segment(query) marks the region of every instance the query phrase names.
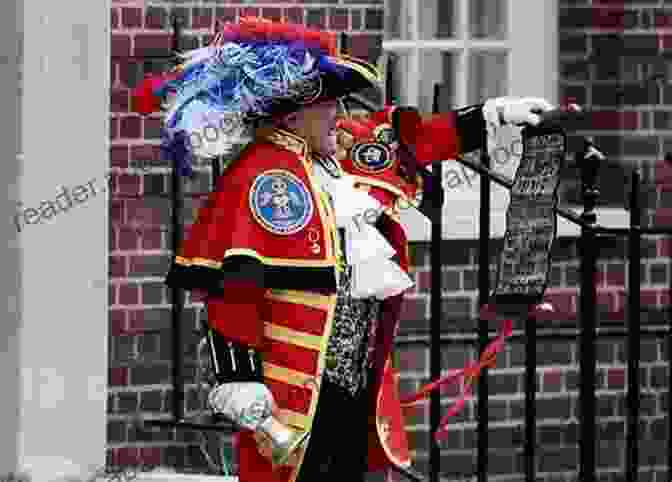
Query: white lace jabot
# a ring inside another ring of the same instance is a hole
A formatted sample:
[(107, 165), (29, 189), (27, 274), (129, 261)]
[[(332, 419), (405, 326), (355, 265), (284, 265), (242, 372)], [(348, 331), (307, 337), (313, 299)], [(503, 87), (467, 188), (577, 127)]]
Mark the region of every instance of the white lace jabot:
[(381, 204), (367, 193), (354, 187), (353, 177), (345, 174), (339, 178), (335, 178), (328, 174), (324, 168), (315, 162), (313, 172), (324, 191), (328, 193), (333, 204), (337, 227), (345, 229), (345, 255), (347, 263), (352, 266), (352, 298), (367, 298), (374, 297), (381, 300), (401, 293), (413, 285), (412, 279), (391, 259), (395, 254), (395, 250), (373, 225), (382, 212)]

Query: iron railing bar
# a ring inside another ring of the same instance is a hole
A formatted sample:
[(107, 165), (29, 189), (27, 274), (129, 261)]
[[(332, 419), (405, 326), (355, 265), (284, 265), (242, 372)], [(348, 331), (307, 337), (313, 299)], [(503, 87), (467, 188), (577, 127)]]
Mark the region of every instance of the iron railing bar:
[[(431, 258), (430, 262), (431, 284), (430, 294), (431, 312), (430, 335), (434, 342), (430, 344), (430, 376), (433, 381), (441, 377), (441, 353), (438, 341), (440, 335), (442, 316), (442, 279), (441, 258), (443, 215), (442, 202), (442, 174), (443, 170), (441, 162), (434, 162), (432, 176), (435, 191), (431, 207)], [(430, 437), (430, 482), (439, 482), (440, 464), (441, 460), (440, 447), (434, 439), (434, 432), (438, 429), (441, 419), (441, 394), (435, 389), (430, 395), (430, 428), (428, 436)], [(434, 94), (434, 112), (438, 111), (439, 84), (435, 84)]]
[(536, 395), (537, 389), (536, 385), (537, 325), (536, 320), (529, 315), (526, 321), (524, 330), (525, 340), (525, 443), (524, 451), (525, 457), (525, 473), (527, 482), (535, 482), (536, 478), (535, 464), (536, 460), (535, 454), (536, 436)]
[[(490, 292), (490, 231), (491, 209), (491, 187), (489, 182), (480, 182), (479, 241), (478, 294), (478, 302), (479, 310), (489, 302)], [(488, 367), (484, 368), (477, 387), (477, 417), (478, 421), (477, 430), (478, 435), (477, 450), (477, 482), (487, 482), (488, 458), (488, 385)], [(478, 344), (480, 354), (484, 351), (489, 341), (487, 320), (480, 319), (478, 323)], [(490, 164), (490, 159), (486, 149), (481, 149), (481, 166), (489, 170)], [(482, 145), (487, 145), (487, 132), (484, 131)]]
[(640, 387), (639, 375), (640, 359), (640, 328), (641, 294), (640, 290), (641, 238), (639, 227), (642, 215), (639, 202), (640, 188), (640, 176), (638, 170), (633, 170), (631, 174), (630, 209), (630, 230), (628, 244), (629, 257), (628, 270), (628, 331), (627, 344), (628, 348), (627, 373), (628, 386), (627, 391), (627, 433), (626, 474), (628, 482), (637, 482), (638, 478), (639, 456), (639, 413), (640, 401), (639, 397)]
[[(537, 339), (552, 340), (566, 340), (579, 338), (581, 334), (580, 330), (567, 330), (566, 332), (560, 333), (551, 333), (537, 332)], [(463, 338), (448, 337), (440, 339), (442, 346), (459, 345), (475, 345), (478, 341), (477, 335), (470, 335)], [(667, 327), (661, 328), (646, 328), (642, 327), (640, 331), (642, 336), (646, 336), (652, 338), (664, 338), (672, 335), (672, 330)], [(626, 330), (598, 330), (598, 337), (603, 338), (624, 338), (628, 335)], [(400, 345), (429, 345), (431, 341), (419, 339), (403, 340), (395, 342)], [(519, 340), (526, 341), (526, 336), (523, 330), (514, 330), (512, 334), (507, 340), (513, 342)], [(490, 333), (491, 338), (495, 337), (497, 333)]]
[[(172, 416), (177, 421), (181, 421), (184, 416), (184, 372), (182, 364), (182, 325), (181, 321), (185, 299), (185, 290), (178, 288), (174, 288), (169, 291), (172, 306), (171, 319), (171, 334), (173, 362), (172, 371)], [(171, 223), (173, 228), (172, 235), (172, 247), (174, 256), (178, 253), (181, 245), (184, 226), (181, 217), (184, 201), (181, 174), (177, 161), (172, 166), (171, 184), (172, 203)], [(172, 48), (175, 52), (179, 49), (180, 41), (181, 24), (177, 17), (173, 17), (173, 30)]]

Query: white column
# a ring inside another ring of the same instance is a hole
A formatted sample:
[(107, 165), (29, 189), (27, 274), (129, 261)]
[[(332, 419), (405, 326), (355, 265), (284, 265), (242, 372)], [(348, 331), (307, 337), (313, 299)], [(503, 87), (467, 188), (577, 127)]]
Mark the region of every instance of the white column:
[(512, 48), (509, 58), (509, 76), (510, 80), (508, 95), (542, 97), (553, 103), (558, 103), (559, 64), (558, 37), (558, 24), (559, 12), (557, 0), (508, 0), (508, 7), (510, 40)]
[(4, 184), (7, 200), (0, 203), (1, 220), (4, 224), (0, 230), (0, 291), (4, 294), (0, 298), (5, 304), (5, 309), (0, 309), (0, 378), (3, 392), (0, 418), (0, 475), (14, 469), (18, 455), (16, 439), (19, 428), (20, 392), (21, 387), (20, 378), (17, 374), (19, 352), (18, 334), (21, 315), (21, 288), (23, 283), (17, 233), (11, 226), (18, 186), (20, 167), (17, 159), (18, 145), (18, 107), (17, 96), (19, 83), (17, 58), (19, 49), (17, 27), (21, 0), (6, 0), (0, 3), (0, 113), (0, 147), (1, 151), (0, 166), (0, 178)]
[(82, 467), (105, 464), (107, 360), (108, 195), (105, 188), (108, 165), (110, 0), (44, 2), (40, 0), (2, 0), (0, 14), (3, 56), (21, 39), (23, 46), (22, 96), (18, 100), (21, 122), (20, 147), (14, 139), (11, 103), (16, 101), (16, 81), (10, 84), (12, 73), (3, 65), (0, 87), (3, 111), (1, 179), (6, 183), (7, 202), (3, 204), (3, 236), (9, 242), (0, 244), (3, 254), (2, 282), (8, 287), (8, 309), (3, 312), (0, 332), (0, 367), (3, 384), (3, 409), (0, 414), (0, 473), (30, 467), (46, 469), (47, 457), (60, 457)]

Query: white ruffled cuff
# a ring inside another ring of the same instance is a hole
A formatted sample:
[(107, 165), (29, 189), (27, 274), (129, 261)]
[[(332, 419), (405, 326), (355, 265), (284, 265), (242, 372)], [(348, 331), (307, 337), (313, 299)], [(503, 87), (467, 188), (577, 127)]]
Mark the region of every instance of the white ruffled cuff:
[(396, 263), (389, 259), (379, 258), (375, 258), (364, 263), (353, 266), (352, 275), (352, 284), (351, 289), (353, 298), (367, 298), (374, 297), (379, 300), (383, 300), (389, 297), (398, 295), (415, 285), (411, 279)]

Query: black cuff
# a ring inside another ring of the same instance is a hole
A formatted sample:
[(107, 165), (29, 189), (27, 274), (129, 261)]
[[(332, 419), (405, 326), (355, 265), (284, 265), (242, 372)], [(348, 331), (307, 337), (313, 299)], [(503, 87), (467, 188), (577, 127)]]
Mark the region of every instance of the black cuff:
[(228, 281), (247, 281), (252, 282), (259, 286), (264, 286), (264, 266), (258, 260), (245, 256), (236, 256), (225, 259), (222, 263), (222, 267), (218, 269), (204, 266), (189, 265), (185, 266), (174, 262), (164, 282), (171, 288), (180, 288), (188, 290), (199, 289), (207, 291), (211, 294), (219, 295), (223, 293), (222, 284)]
[(483, 103), (462, 108), (455, 111), (456, 117), (456, 126), (458, 133), (462, 153), (467, 153), (485, 147), (487, 141), (486, 124), (482, 111)]
[(214, 329), (209, 328), (207, 334), (209, 349), (211, 356), (212, 365), (215, 377), (218, 383), (242, 382), (263, 382), (263, 374), (262, 359), (259, 352), (247, 346), (227, 339), (218, 334)]

